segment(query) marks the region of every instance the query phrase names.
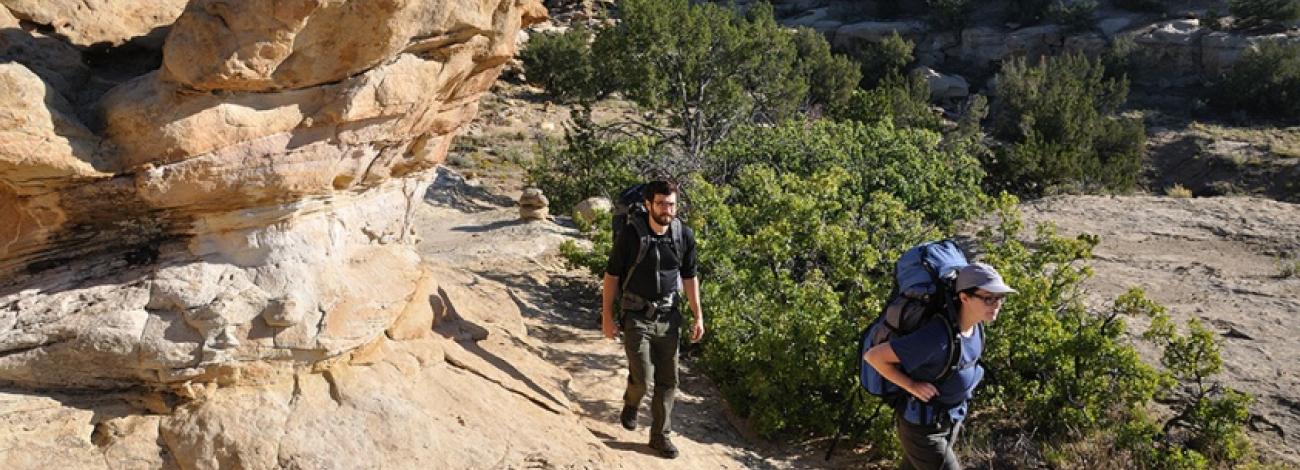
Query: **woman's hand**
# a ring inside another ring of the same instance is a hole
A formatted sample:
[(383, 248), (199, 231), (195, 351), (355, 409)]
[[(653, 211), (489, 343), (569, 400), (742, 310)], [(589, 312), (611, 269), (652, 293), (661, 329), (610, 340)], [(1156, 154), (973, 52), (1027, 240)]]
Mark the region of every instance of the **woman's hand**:
[(938, 394), (937, 388), (932, 383), (913, 380), (912, 379), (906, 389), (907, 391), (919, 400), (923, 402), (927, 402)]

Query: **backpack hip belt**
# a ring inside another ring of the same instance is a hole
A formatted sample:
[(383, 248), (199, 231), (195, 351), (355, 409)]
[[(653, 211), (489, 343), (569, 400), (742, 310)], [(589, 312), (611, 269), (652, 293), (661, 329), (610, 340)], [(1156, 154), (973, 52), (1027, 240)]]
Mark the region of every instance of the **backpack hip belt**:
[(653, 300), (646, 299), (632, 292), (624, 291), (620, 301), (623, 312), (635, 312), (647, 314), (658, 312), (670, 312), (677, 303), (678, 293), (673, 292), (662, 298)]

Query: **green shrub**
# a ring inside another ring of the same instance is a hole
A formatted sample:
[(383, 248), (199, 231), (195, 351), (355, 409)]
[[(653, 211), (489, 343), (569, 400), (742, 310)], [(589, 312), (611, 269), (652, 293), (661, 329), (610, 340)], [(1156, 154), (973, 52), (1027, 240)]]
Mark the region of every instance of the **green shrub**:
[(1140, 54), (1137, 44), (1131, 36), (1119, 36), (1108, 46), (1102, 56), (1102, 64), (1104, 68), (1106, 78), (1116, 79), (1133, 78), (1139, 69)]
[(672, 151), (686, 155), (688, 167), (733, 128), (749, 122), (775, 123), (795, 116), (811, 103), (830, 105), (829, 101), (848, 96), (853, 76), (845, 59), (831, 55), (823, 37), (805, 32), (793, 34), (775, 22), (771, 6), (765, 3), (752, 4), (743, 18), (730, 8), (707, 2), (697, 3), (684, 0), (627, 0), (619, 3), (620, 22), (599, 32), (591, 47), (600, 71), (608, 75), (605, 84), (611, 91), (619, 91), (649, 112), (627, 127), (672, 145)]
[(612, 222), (612, 215), (607, 211), (597, 212), (595, 219), (589, 222), (578, 217), (573, 218), (581, 234), (591, 242), (590, 248), (583, 248), (570, 239), (563, 242), (559, 248), (562, 256), (570, 268), (584, 269), (598, 278), (602, 277), (608, 261), (608, 255), (613, 245), (612, 232), (609, 228)]
[(1047, 18), (1072, 30), (1079, 31), (1091, 29), (1095, 24), (1095, 13), (1098, 6), (1096, 0), (1057, 0), (1048, 7)]
[[(938, 229), (973, 214), (979, 199), (979, 168), (974, 158), (941, 152), (935, 133), (893, 128), (888, 122), (872, 126), (854, 122), (819, 121), (737, 131), (713, 156), (740, 168), (722, 184), (694, 183), (692, 223), (699, 233), (702, 268), (710, 280), (704, 287), (710, 302), (711, 337), (704, 352), (704, 364), (730, 402), (763, 434), (803, 431), (825, 434), (832, 433), (857, 385), (853, 379), (856, 333), (870, 320), (888, 292), (893, 259), (911, 244), (938, 236)], [(876, 442), (892, 442), (889, 415), (874, 398), (855, 402), (849, 422)]]
[(558, 209), (555, 213), (567, 213), (575, 204), (589, 197), (600, 196), (614, 199), (619, 191), (642, 180), (637, 169), (642, 167), (641, 162), (650, 158), (651, 144), (646, 139), (624, 138), (606, 139), (591, 122), (587, 111), (575, 110), (575, 124), (566, 130), (565, 145), (561, 148), (544, 145), (542, 155), (529, 165), (527, 179), (529, 183), (541, 189), (547, 196), (551, 206)]
[(1022, 226), (1013, 198), (1003, 197), (998, 203), (1001, 224), (979, 234), (986, 260), (997, 267), (1008, 283), (1020, 291), (1006, 305), (998, 321), (986, 327), (990, 339), (982, 360), (993, 372), (979, 401), (1017, 428), (1034, 430), (1044, 442), (1086, 435), (1088, 430), (1102, 429), (1128, 420), (1123, 412), (1148, 402), (1162, 386), (1162, 378), (1153, 368), (1143, 363), (1125, 339), (1126, 329), (1121, 315), (1135, 313), (1139, 297), (1121, 297), (1108, 311), (1094, 312), (1086, 308), (1077, 289), (1092, 273), (1086, 263), (1099, 239), (1085, 234), (1072, 239), (1059, 237), (1051, 226), (1039, 226), (1032, 250), (1018, 238)]
[(590, 48), (592, 33), (585, 27), (577, 26), (564, 33), (545, 32), (531, 36), (519, 55), (525, 70), (525, 75), (529, 81), (542, 87), (550, 94), (564, 100), (593, 100), (600, 94), (600, 85)]
[(1007, 143), (998, 153), (997, 158), (987, 163), (991, 186), (1029, 195), (1039, 195), (1070, 188), (1091, 191), (1125, 192), (1135, 185), (1145, 144), (1145, 130), (1139, 120), (1115, 117), (1116, 110), (1126, 99), (1128, 85), (1125, 79), (1106, 79), (1103, 64), (1078, 54), (1052, 58), (1044, 58), (1037, 66), (1029, 67), (1023, 58), (1007, 61), (998, 77), (998, 94), (994, 109), (992, 134)]
[(837, 119), (873, 123), (882, 122), (888, 120), (898, 127), (927, 129), (937, 131), (943, 128), (942, 119), (930, 108), (930, 87), (920, 75), (910, 74), (906, 76), (890, 75), (875, 88), (868, 91), (860, 90), (854, 91), (842, 105), (832, 110), (831, 116)]
[[(1174, 404), (1176, 415), (1166, 421), (1162, 428), (1166, 434), (1183, 438), (1171, 443), (1185, 448), (1177, 453), (1193, 453), (1213, 463), (1241, 463), (1253, 450), (1242, 429), (1249, 419), (1248, 405), (1253, 400), (1250, 396), (1212, 382), (1211, 377), (1222, 371), (1220, 348), (1213, 333), (1195, 319), (1188, 322), (1188, 334), (1179, 334), (1163, 309), (1158, 309), (1144, 337), (1160, 344), (1164, 351), (1161, 362), (1180, 386), (1168, 389), (1164, 392)], [(1185, 430), (1184, 435), (1172, 431)]]
[(1019, 24), (1025, 26), (1038, 23), (1047, 17), (1053, 0), (1011, 0), (1006, 11), (1006, 21)]
[[(1084, 234), (1074, 239), (1061, 238), (1048, 226), (1040, 226), (1033, 252), (1015, 236), (1022, 226), (1012, 198), (1002, 197), (998, 203), (1001, 225), (979, 234), (986, 257), (1019, 292), (1007, 304), (998, 321), (987, 328), (990, 340), (983, 359), (994, 372), (979, 401), (1008, 426), (1035, 433), (1040, 443), (1074, 442), (1096, 432), (1117, 436), (1114, 444), (1146, 468), (1204, 468), (1212, 464), (1223, 466), (1243, 462), (1252, 450), (1243, 433), (1250, 397), (1213, 383), (1210, 378), (1219, 373), (1222, 365), (1214, 335), (1194, 320), (1188, 323), (1189, 335), (1178, 334), (1164, 309), (1135, 288), (1117, 298), (1109, 309), (1095, 312), (1085, 308), (1076, 289), (1092, 272), (1082, 261), (1088, 259), (1099, 239)], [(1151, 325), (1142, 336), (1162, 349), (1162, 372), (1142, 362), (1128, 340), (1125, 318), (1150, 317)], [(1162, 421), (1145, 411), (1157, 396), (1174, 407), (1176, 415)]]
[(794, 43), (797, 54), (796, 66), (800, 74), (805, 77), (809, 86), (807, 96), (808, 107), (816, 106), (824, 109), (847, 101), (861, 80), (861, 71), (859, 65), (845, 55), (832, 54), (830, 46), (822, 34), (810, 28), (801, 27), (796, 30)]
[(743, 167), (759, 165), (772, 169), (778, 176), (793, 175), (810, 176), (820, 168), (839, 167), (850, 173), (850, 192), (862, 198), (877, 192), (887, 193), (913, 210), (921, 212), (927, 222), (947, 229), (958, 220), (973, 216), (976, 212), (979, 183), (983, 175), (978, 162), (971, 156), (941, 148), (939, 135), (925, 130), (898, 128), (887, 122), (870, 125), (857, 122), (838, 122), (823, 120), (808, 123), (790, 122), (772, 127), (746, 126), (714, 149), (706, 175), (715, 183), (731, 183)]
[(895, 31), (878, 43), (870, 43), (866, 44), (856, 52), (856, 58), (861, 63), (862, 79), (861, 84), (863, 88), (875, 88), (889, 76), (901, 76), (905, 74), (907, 66), (913, 62), (914, 43), (903, 38)]
[(1228, 0), (1229, 11), (1235, 18), (1235, 26), (1246, 28), (1258, 27), (1270, 24), (1290, 22), (1300, 18), (1300, 0)]
[(1300, 43), (1285, 44), (1274, 42), (1265, 42), (1252, 49), (1247, 50), (1212, 90), (1210, 105), (1225, 112), (1245, 111), (1253, 114), (1294, 121), (1300, 118)]
[(942, 30), (947, 30), (958, 31), (966, 25), (967, 21), (967, 16), (971, 10), (972, 4), (971, 0), (925, 0), (930, 12), (930, 22)]

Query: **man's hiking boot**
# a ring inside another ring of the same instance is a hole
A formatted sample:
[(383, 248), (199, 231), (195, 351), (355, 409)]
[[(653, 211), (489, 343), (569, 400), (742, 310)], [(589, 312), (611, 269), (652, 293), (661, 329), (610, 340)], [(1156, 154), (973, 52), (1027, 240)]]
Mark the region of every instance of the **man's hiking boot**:
[(659, 451), (660, 455), (666, 458), (673, 459), (680, 455), (678, 450), (668, 437), (665, 436), (660, 438), (652, 438), (649, 444), (651, 448)]
[(637, 426), (637, 407), (629, 407), (625, 406), (620, 414), (620, 422), (624, 428), (630, 431), (635, 430)]

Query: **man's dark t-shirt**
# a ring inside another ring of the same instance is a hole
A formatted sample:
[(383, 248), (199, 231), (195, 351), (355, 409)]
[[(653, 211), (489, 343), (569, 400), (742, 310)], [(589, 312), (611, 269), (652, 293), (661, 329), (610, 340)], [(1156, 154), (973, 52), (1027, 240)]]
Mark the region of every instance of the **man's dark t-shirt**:
[[(632, 275), (628, 287), (629, 291), (647, 299), (659, 299), (677, 290), (677, 277), (678, 271), (683, 279), (695, 278), (696, 272), (696, 253), (693, 232), (683, 224), (678, 224), (682, 229), (682, 259), (679, 260), (673, 246), (671, 228), (662, 235), (651, 234), (652, 249), (648, 249), (644, 257)], [(617, 239), (614, 244), (605, 272), (610, 275), (618, 277), (621, 286), (628, 270), (635, 261), (639, 250), (639, 240), (635, 229), (628, 227), (620, 231)]]

